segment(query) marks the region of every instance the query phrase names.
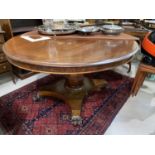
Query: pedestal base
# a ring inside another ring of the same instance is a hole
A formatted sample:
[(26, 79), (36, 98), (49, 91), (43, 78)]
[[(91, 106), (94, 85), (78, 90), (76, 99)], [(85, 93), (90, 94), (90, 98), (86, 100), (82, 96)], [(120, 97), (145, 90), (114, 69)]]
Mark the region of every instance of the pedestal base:
[(45, 91), (43, 90), (39, 91), (38, 95), (41, 96), (49, 96), (63, 100), (66, 103), (70, 106), (71, 110), (72, 119), (71, 119), (73, 124), (75, 125), (79, 125), (82, 123), (82, 119), (80, 115), (81, 111), (81, 107), (84, 96), (85, 96), (90, 92), (94, 90), (99, 90), (104, 87), (107, 83), (107, 82), (102, 79), (89, 79), (86, 77), (74, 75), (70, 75), (72, 76), (66, 76), (66, 78), (59, 81), (54, 84), (49, 88)]

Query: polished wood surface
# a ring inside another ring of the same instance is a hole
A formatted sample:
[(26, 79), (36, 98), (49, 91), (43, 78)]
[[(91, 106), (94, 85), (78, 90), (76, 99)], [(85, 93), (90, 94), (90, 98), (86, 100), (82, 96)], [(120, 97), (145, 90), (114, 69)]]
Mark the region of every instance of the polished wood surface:
[[(66, 39), (59, 37), (51, 37), (50, 39), (41, 41), (33, 42), (24, 39), (19, 36), (15, 36), (4, 44), (3, 48), (6, 55), (11, 63), (19, 67), (30, 70), (35, 71), (43, 71), (45, 66), (45, 72), (51, 72), (65, 74), (86, 72), (91, 72), (91, 67), (94, 68), (92, 72), (94, 72), (95, 68), (99, 68), (104, 66), (108, 66), (113, 63), (119, 65), (125, 61), (127, 61), (136, 53), (139, 48), (137, 44), (134, 40), (117, 40), (95, 39), (83, 38), (75, 39), (77, 38), (71, 39)], [(30, 33), (24, 35), (27, 35), (34, 38), (34, 32)], [(36, 34), (35, 37), (38, 38), (42, 37), (42, 35)]]

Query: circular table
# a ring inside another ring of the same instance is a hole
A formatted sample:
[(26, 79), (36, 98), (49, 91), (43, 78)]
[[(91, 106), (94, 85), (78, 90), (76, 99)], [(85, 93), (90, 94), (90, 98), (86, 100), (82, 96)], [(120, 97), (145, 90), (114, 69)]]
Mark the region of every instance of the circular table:
[(140, 49), (136, 41), (132, 40), (116, 40), (104, 39), (78, 38), (73, 38), (73, 39), (62, 37), (49, 37), (44, 40), (43, 36), (33, 32), (28, 32), (30, 33), (23, 34), (30, 39), (23, 38), (23, 35), (14, 37), (9, 40), (4, 44), (3, 49), (6, 55), (9, 62), (14, 65), (20, 68), (36, 72), (40, 72), (54, 74), (59, 74), (64, 75), (65, 78), (59, 81), (51, 87), (51, 91), (39, 91), (39, 96), (53, 96), (63, 100), (70, 105), (72, 113), (72, 122), (75, 124), (80, 124), (81, 122), (80, 111), (81, 113), (81, 104), (84, 96), (89, 92), (96, 89), (100, 89), (104, 86), (106, 82), (102, 80), (96, 79), (92, 79), (86, 78), (85, 74), (90, 73), (99, 72), (105, 70), (110, 69), (128, 62), (131, 61), (136, 52)]

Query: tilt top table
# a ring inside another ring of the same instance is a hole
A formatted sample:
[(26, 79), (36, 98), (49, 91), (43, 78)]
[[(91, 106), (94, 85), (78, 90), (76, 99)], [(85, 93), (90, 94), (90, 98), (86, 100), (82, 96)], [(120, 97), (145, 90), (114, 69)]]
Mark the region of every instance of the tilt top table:
[(59, 74), (64, 75), (64, 79), (61, 80), (56, 83), (52, 84), (50, 91), (44, 90), (38, 92), (39, 96), (50, 96), (58, 98), (69, 104), (71, 108), (71, 119), (72, 123), (76, 125), (82, 123), (82, 119), (80, 116), (81, 106), (84, 96), (88, 94), (91, 90), (99, 90), (104, 87), (106, 82), (100, 79), (91, 79), (85, 76), (86, 74), (91, 73), (107, 70), (131, 61), (133, 57), (139, 49), (139, 47), (136, 41), (132, 39), (111, 39), (102, 37), (102, 35), (96, 38), (94, 37), (87, 37), (70, 36), (56, 36), (50, 37), (41, 35), (33, 31), (34, 32), (29, 32), (22, 35), (13, 37), (4, 44), (3, 49), (7, 58), (10, 63), (20, 68), (36, 72), (40, 72), (54, 74)]

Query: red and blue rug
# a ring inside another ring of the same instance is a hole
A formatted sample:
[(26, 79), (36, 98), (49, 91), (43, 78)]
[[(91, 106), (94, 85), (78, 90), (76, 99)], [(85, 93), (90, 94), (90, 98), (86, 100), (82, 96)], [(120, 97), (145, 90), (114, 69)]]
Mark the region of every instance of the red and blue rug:
[(127, 100), (129, 96), (133, 79), (126, 76), (121, 75), (112, 71), (106, 71), (95, 74), (89, 75), (97, 78), (104, 79), (108, 82), (108, 87), (105, 87), (102, 91), (91, 92), (83, 101), (82, 111), (83, 123), (81, 126), (72, 126), (70, 119), (70, 109), (67, 104), (63, 103), (63, 101), (58, 100), (48, 97), (41, 98), (37, 101), (32, 98), (38, 93), (37, 92), (43, 85), (47, 85), (52, 82), (54, 82), (62, 76), (49, 76), (34, 82), (17, 90), (6, 95), (0, 98), (0, 122), (5, 130), (3, 134), (20, 135), (100, 135), (104, 133), (111, 123), (121, 108)]

